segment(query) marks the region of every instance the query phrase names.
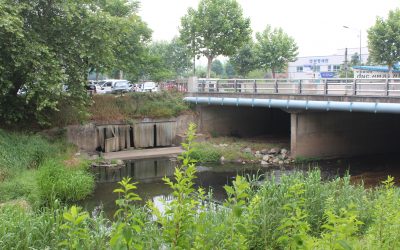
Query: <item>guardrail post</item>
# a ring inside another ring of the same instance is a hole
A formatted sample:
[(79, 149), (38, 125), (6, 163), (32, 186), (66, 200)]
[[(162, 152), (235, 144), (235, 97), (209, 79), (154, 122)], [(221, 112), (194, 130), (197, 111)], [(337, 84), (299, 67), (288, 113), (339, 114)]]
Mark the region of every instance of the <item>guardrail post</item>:
[(302, 94), (302, 80), (299, 80), (298, 94)]
[(235, 78), (234, 83), (235, 94), (236, 92), (237, 94), (237, 81)]
[(357, 94), (357, 79), (354, 79), (353, 88), (353, 95), (356, 96)]
[(389, 92), (390, 79), (387, 78), (386, 81), (386, 90), (385, 88), (386, 94), (385, 92), (386, 96), (390, 96), (389, 95), (390, 90)]
[(275, 93), (278, 93), (278, 81), (276, 78), (275, 83)]
[(324, 83), (324, 95), (328, 95), (328, 83), (327, 79), (323, 79)]
[(218, 94), (219, 90), (219, 80), (217, 80), (216, 83), (216, 91)]
[(257, 84), (255, 78), (254, 80), (254, 84), (253, 82), (254, 86), (253, 84), (254, 89), (254, 93), (257, 93)]

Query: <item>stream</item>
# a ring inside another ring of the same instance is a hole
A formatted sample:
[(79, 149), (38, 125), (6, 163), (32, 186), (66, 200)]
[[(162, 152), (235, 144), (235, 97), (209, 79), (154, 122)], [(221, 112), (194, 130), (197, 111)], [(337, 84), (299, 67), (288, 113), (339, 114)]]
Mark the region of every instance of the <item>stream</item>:
[[(247, 175), (254, 179), (257, 176), (267, 176), (273, 174), (277, 178), (284, 174), (289, 174), (295, 171), (307, 171), (311, 168), (320, 168), (323, 179), (327, 179), (339, 176), (343, 176), (348, 170), (352, 177), (352, 181), (356, 183), (363, 181), (366, 187), (376, 186), (389, 175), (394, 176), (397, 181), (400, 179), (400, 162), (396, 157), (382, 156), (372, 156), (366, 157), (336, 160), (326, 160), (315, 163), (309, 163), (285, 166), (272, 166), (264, 167), (259, 164), (241, 164), (237, 163), (213, 164), (205, 164), (197, 167), (197, 177), (195, 180), (195, 187), (202, 187), (207, 191), (212, 189), (213, 198), (218, 201), (222, 201), (227, 197), (223, 187), (230, 184), (236, 175)], [(151, 199), (154, 201), (161, 197), (168, 198), (171, 192), (170, 188), (163, 183), (162, 178), (165, 176), (173, 176), (175, 166), (178, 164), (175, 158), (157, 158), (155, 159), (127, 160), (125, 167), (114, 169), (108, 169), (104, 167), (98, 167), (93, 169), (96, 179), (96, 187), (93, 194), (81, 203), (80, 205), (91, 211), (96, 207), (100, 205), (105, 212), (107, 217), (111, 218), (116, 210), (115, 200), (119, 197), (112, 191), (119, 186), (117, 182), (124, 177), (131, 177), (134, 181), (138, 182), (136, 192), (142, 199), (139, 204), (144, 205), (147, 200)]]

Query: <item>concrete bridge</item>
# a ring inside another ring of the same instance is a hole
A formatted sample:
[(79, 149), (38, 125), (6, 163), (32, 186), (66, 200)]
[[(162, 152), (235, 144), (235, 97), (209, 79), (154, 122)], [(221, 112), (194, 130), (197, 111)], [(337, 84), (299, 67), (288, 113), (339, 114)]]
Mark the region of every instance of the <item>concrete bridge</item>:
[(254, 136), (263, 134), (286, 133), (290, 138), (292, 155), (310, 157), (337, 157), (395, 152), (400, 152), (398, 145), (400, 137), (400, 79), (349, 79), (340, 78), (336, 79), (193, 79), (189, 81), (186, 101), (197, 104), (201, 119), (200, 129), (224, 135), (235, 134), (245, 136)]

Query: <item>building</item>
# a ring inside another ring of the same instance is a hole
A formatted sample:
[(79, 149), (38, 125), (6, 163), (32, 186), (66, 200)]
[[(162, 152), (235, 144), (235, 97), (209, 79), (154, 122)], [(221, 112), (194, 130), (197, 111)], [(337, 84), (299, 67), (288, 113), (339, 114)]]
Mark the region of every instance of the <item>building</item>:
[[(295, 62), (290, 62), (288, 66), (288, 77), (293, 79), (318, 78), (333, 78), (337, 76), (337, 72), (339, 71), (345, 60), (345, 49), (339, 49), (336, 54), (323, 56), (316, 56), (298, 57)], [(368, 47), (363, 47), (361, 51), (361, 62), (366, 64), (368, 57)], [(349, 63), (351, 59), (350, 57), (356, 53), (359, 54), (360, 48), (348, 48), (348, 54), (347, 59)]]

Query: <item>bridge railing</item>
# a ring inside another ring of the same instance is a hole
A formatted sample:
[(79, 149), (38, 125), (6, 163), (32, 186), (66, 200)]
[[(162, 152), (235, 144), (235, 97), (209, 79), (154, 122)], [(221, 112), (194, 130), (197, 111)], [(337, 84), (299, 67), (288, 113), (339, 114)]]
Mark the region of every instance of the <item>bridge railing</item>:
[(338, 95), (377, 96), (389, 96), (400, 97), (400, 78), (373, 78), (365, 79), (343, 78), (317, 79), (310, 79), (197, 79), (197, 92), (235, 93), (270, 94), (314, 95)]

